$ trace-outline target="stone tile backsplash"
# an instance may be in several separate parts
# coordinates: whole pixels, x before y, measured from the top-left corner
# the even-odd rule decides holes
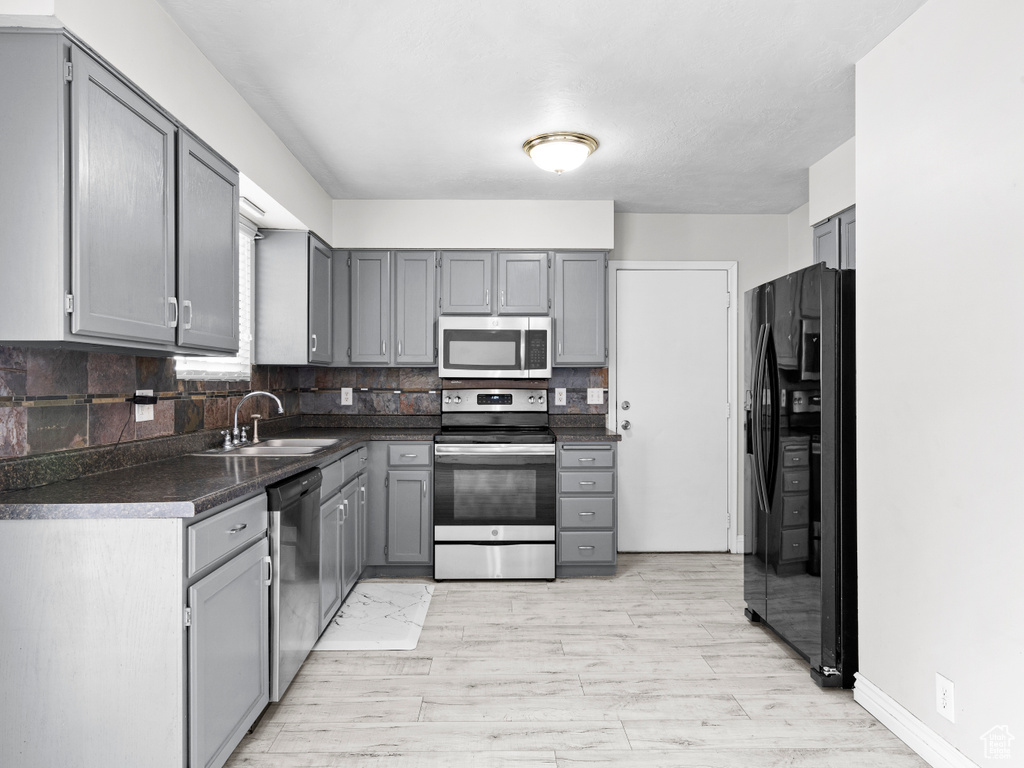
[[[236,405],[250,391],[267,389],[282,399],[287,417],[301,414],[394,415],[439,415],[442,383],[435,368],[341,368],[253,366],[251,382],[189,381],[176,379],[173,359],[110,353],[8,346],[0,345],[0,458],[24,456],[230,427]],[[551,404],[556,386],[567,388],[567,406],[548,406],[552,414],[606,414],[608,405],[586,405],[586,388],[607,389],[607,368],[556,369],[547,384]],[[152,389],[158,398],[153,421],[135,423],[132,398],[136,389]],[[268,398],[246,400],[239,414],[240,423],[257,413],[268,419],[278,415]],[[341,406],[341,388],[353,388],[353,404]],[[519,383],[494,381],[486,384]]]

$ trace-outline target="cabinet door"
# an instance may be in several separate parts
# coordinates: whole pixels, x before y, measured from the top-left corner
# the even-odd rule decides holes
[[[851,208],[840,214],[839,219],[840,242],[839,263],[841,269],[856,269],[856,215],[855,208]]]
[[[351,295],[351,363],[386,364],[390,362],[388,342],[390,335],[390,255],[388,251],[353,251],[351,255],[350,281]]]
[[[309,289],[308,293],[309,363],[330,363],[332,359],[332,309],[331,302],[332,276],[332,251],[321,241],[310,234],[309,243]]]
[[[488,251],[479,252],[441,252],[441,314],[491,314],[492,271],[493,253]]]
[[[498,265],[498,314],[539,314],[546,315],[548,311],[548,254],[544,252],[536,253],[499,252],[497,261]]]
[[[436,254],[432,251],[397,251],[395,255],[395,351],[394,360],[396,365],[430,365],[436,363],[435,321],[437,303],[436,292]]]
[[[189,766],[200,767],[222,765],[269,701],[269,593],[267,576],[269,557],[269,541],[264,538],[188,589],[188,604],[191,609],[192,624],[188,632]]]
[[[320,573],[319,577],[320,599],[320,608],[319,631],[323,631],[337,612],[342,602],[341,575],[340,523],[343,513],[343,494],[338,493],[322,503],[320,511]]]
[[[341,588],[342,600],[347,595],[358,579],[361,572],[359,557],[360,553],[359,540],[361,532],[359,524],[359,480],[354,480],[344,487],[341,493],[343,499],[340,541],[341,553]]]
[[[398,470],[387,472],[388,501],[387,505],[388,539],[386,559],[388,563],[429,563],[431,558],[432,511],[431,474],[430,470]]]
[[[569,253],[555,253],[555,290],[554,313],[555,348],[553,352],[553,365],[605,365],[607,360],[606,321],[606,294],[607,254],[603,252],[591,252]]]
[[[239,173],[185,131],[180,131],[178,151],[178,295],[180,303],[180,321],[178,327],[178,343],[183,346],[237,354],[239,343],[238,203]]]
[[[840,242],[839,221],[838,217],[833,217],[828,220],[819,224],[813,228],[813,263],[825,263],[827,267],[839,269],[840,263]]]
[[[343,250],[333,250],[332,255],[332,318],[333,322],[332,335],[332,367],[344,367],[350,365],[350,326],[351,320],[349,307],[350,295],[350,269],[348,265],[349,253]]]
[[[359,486],[359,500],[357,510],[359,533],[358,540],[359,538],[359,574],[361,575],[367,564],[367,520],[368,510],[367,489],[368,485],[367,480],[367,475],[364,473],[357,478]]]
[[[114,75],[75,47],[72,51],[74,74],[71,84],[72,280],[74,303],[71,326],[73,333],[175,344],[178,313],[175,284],[175,125]]]

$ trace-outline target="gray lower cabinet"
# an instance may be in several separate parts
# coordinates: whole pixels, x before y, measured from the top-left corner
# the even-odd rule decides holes
[[[607,339],[607,274],[608,258],[606,252],[556,252],[554,256],[554,282],[553,323],[555,340],[553,354],[553,366],[606,365],[608,356]]]
[[[839,269],[854,269],[856,265],[856,211],[855,206],[847,209],[814,226],[813,231],[813,263],[824,262],[828,267]]]
[[[339,491],[321,503],[320,518],[320,602],[319,631],[323,632],[340,607],[343,599],[341,568],[341,545],[340,528],[343,515],[343,493]]]
[[[269,543],[265,537],[187,589],[192,627],[189,632],[189,768],[217,768],[224,764],[249,727],[269,702],[269,602],[268,577]]]
[[[388,564],[410,563],[425,564],[432,562],[432,472],[428,470],[389,470],[387,474],[387,537],[386,560]]]
[[[361,480],[357,478],[350,481],[341,491],[342,504],[339,525],[340,573],[341,594],[343,600],[358,580],[362,570],[361,554],[362,548],[361,544],[362,528],[360,521],[360,503],[365,494],[360,492]]]
[[[55,343],[108,346],[166,353],[177,351],[237,351],[237,277],[232,266],[237,260],[237,172],[221,158],[201,145],[165,111],[62,29],[0,29],[0,118],[5,140],[0,143],[0,270],[18,292],[0,305],[0,337],[7,343]]]
[[[255,320],[254,361],[259,364],[297,365],[316,364],[330,364],[333,359],[332,337],[333,329],[332,285],[333,251],[312,232],[293,230],[261,230],[263,237],[255,243]]]
[[[321,489],[321,548],[320,583],[320,632],[324,630],[336,614],[346,597],[362,574],[365,563],[364,525],[366,504],[366,471],[368,464],[368,449],[362,445],[322,468],[323,478]]]
[[[585,566],[614,567],[616,563],[616,502],[615,463],[616,447],[614,443],[588,443],[558,443],[557,566]]]

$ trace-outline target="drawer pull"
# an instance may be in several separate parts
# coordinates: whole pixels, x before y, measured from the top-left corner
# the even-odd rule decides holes
[[[582,517],[585,516],[594,516],[596,512],[590,511],[581,511],[577,514]]]
[[[588,545],[582,546],[578,546],[578,550],[582,551],[586,551],[593,550],[596,548],[592,545]]]
[[[584,486],[591,486],[596,485],[596,481],[579,481],[579,485]]]
[[[798,543],[794,543],[792,546],[795,548],[799,548],[800,546],[800,544]]]
[[[596,461],[596,457],[579,457],[577,462],[594,462]]]
[[[403,458],[418,458],[418,454],[414,453],[405,453],[400,455],[402,459]]]
[[[235,526],[227,531],[228,534],[231,535],[239,533],[247,527],[247,524],[243,523]]]

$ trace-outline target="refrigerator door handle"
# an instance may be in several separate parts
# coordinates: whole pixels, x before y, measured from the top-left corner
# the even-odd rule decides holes
[[[752,425],[753,433],[752,438],[755,487],[759,503],[766,514],[769,508],[764,472],[763,409],[765,362],[765,356],[767,337],[767,326],[762,325],[759,332],[754,361],[754,386],[752,402]]]
[[[780,379],[778,371],[778,360],[770,325],[768,325],[766,336],[766,343],[765,368],[770,387],[770,449],[765,475],[766,494],[770,500],[774,495],[780,450],[779,446],[781,413],[781,394]]]

